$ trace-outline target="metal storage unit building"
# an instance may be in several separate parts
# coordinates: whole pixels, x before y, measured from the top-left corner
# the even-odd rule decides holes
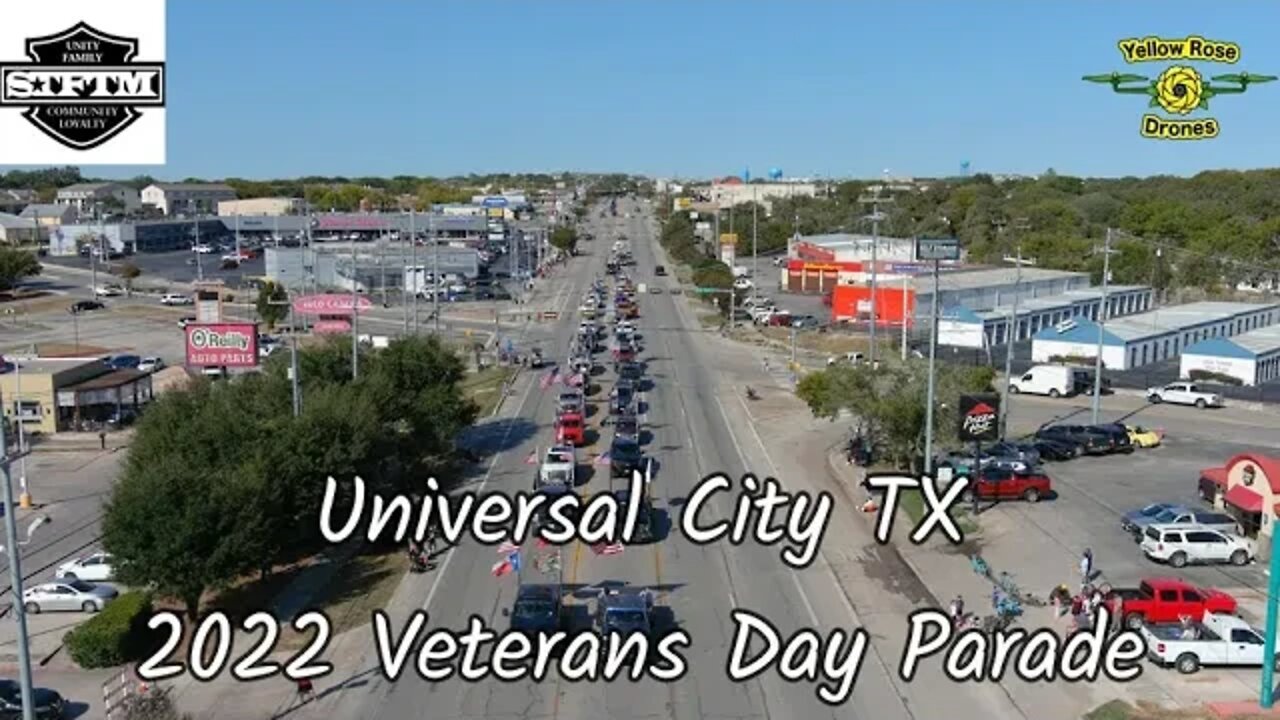
[[[1280,303],[1263,304],[1231,302],[1205,301],[1159,309],[1107,322],[1103,330],[1103,363],[1108,369],[1125,370],[1177,357],[1188,347],[1207,339],[1231,337],[1280,323]],[[1091,319],[1080,317],[1043,329],[1033,337],[1032,355],[1035,362],[1050,362],[1057,358],[1093,359],[1097,352],[1099,325]]]
[[[1185,349],[1181,358],[1180,377],[1191,378],[1194,371],[1202,371],[1235,377],[1247,386],[1254,386],[1280,379],[1280,325],[1273,325],[1253,330],[1230,338],[1222,337],[1212,338],[1195,343]]]
[[[940,344],[960,347],[979,348],[1005,344],[1012,306],[996,306],[989,310],[974,310],[961,306],[945,307],[940,316],[938,340]],[[1029,339],[1042,329],[1076,317],[1096,318],[1102,299],[1101,289],[1071,290],[1059,295],[1035,298],[1018,302],[1016,342]],[[1108,317],[1120,317],[1148,310],[1153,300],[1153,290],[1144,286],[1113,286],[1108,289]]]

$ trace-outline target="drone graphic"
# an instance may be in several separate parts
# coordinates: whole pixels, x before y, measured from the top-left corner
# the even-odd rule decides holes
[[[1139,94],[1151,97],[1149,107],[1160,107],[1171,113],[1187,114],[1194,110],[1207,110],[1209,99],[1219,95],[1240,94],[1245,93],[1250,84],[1272,82],[1280,78],[1272,75],[1252,75],[1246,72],[1213,76],[1210,81],[1228,85],[1213,85],[1203,79],[1198,71],[1193,68],[1184,66],[1174,66],[1168,68],[1155,80],[1140,75],[1115,73],[1083,76],[1084,81],[1111,85],[1113,92],[1121,94]]]

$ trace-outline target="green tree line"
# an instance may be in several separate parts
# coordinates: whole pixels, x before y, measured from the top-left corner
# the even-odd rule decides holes
[[[299,352],[300,376],[304,390],[301,415],[293,417],[287,357],[273,356],[263,372],[216,383],[201,379],[160,396],[141,418],[120,478],[115,484],[103,518],[103,545],[116,556],[121,582],[180,600],[194,619],[204,595],[252,572],[268,572],[274,565],[307,556],[321,547],[319,513],[327,477],[333,476],[349,492],[352,478],[360,475],[370,493],[420,495],[427,477],[436,477],[446,487],[461,467],[455,438],[477,418],[478,409],[461,392],[464,362],[435,338],[403,338],[361,358],[359,380],[351,380],[350,339],[339,339]],[[337,507],[350,507],[350,497],[342,496]]]
[[[1164,176],[1145,178],[1091,179],[1060,175],[1050,170],[1039,177],[998,182],[988,175],[920,182],[925,189],[892,193],[894,202],[881,207],[886,216],[879,229],[883,234],[904,237],[953,235],[960,239],[972,262],[993,263],[1013,253],[1018,246],[1041,267],[1093,272],[1096,280],[1101,278],[1102,255],[1096,251],[1109,227],[1117,231],[1111,264],[1112,282],[1154,285],[1159,288],[1192,287],[1212,291],[1280,269],[1280,169],[1242,171],[1209,171],[1187,178]],[[858,199],[867,193],[869,183],[858,181],[825,185],[817,197],[773,198],[769,214],[762,213],[758,233],[760,251],[780,249],[797,228],[801,234],[837,232],[870,233],[869,207]],[[744,238],[751,235],[750,203],[737,206],[735,230]],[[721,229],[726,232],[727,210],[722,209]]]

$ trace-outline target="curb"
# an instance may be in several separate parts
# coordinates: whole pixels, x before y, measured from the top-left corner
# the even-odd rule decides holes
[[[942,608],[937,596],[929,584],[924,581],[918,567],[903,553],[894,540],[890,539],[883,547],[891,549],[894,554],[903,564],[927,595],[933,607]],[[860,514],[877,517],[879,513],[861,513],[860,504],[850,493],[850,487],[841,477],[836,465],[837,455],[831,447],[827,449],[827,463],[828,475],[835,485],[840,488],[842,493],[846,498]]]

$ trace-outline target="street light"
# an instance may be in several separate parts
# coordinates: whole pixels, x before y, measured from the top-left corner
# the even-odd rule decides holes
[[[9,454],[7,446],[8,427],[0,428],[0,479],[3,483],[2,507],[4,515],[7,548],[13,604],[13,613],[17,631],[20,687],[23,715],[23,720],[35,720],[31,666],[28,643],[29,639],[23,602],[24,595],[20,548],[29,542],[36,528],[48,521],[47,516],[40,516],[28,527],[26,543],[18,540],[10,472],[12,458]]]
[[[933,291],[931,301],[931,310],[928,375],[926,409],[926,420],[924,458],[924,472],[926,476],[932,473],[932,455],[934,428],[935,371],[940,299],[940,261],[945,260],[959,260],[960,250],[958,241],[954,238],[943,239],[916,239],[916,257],[922,260],[933,260]]]

